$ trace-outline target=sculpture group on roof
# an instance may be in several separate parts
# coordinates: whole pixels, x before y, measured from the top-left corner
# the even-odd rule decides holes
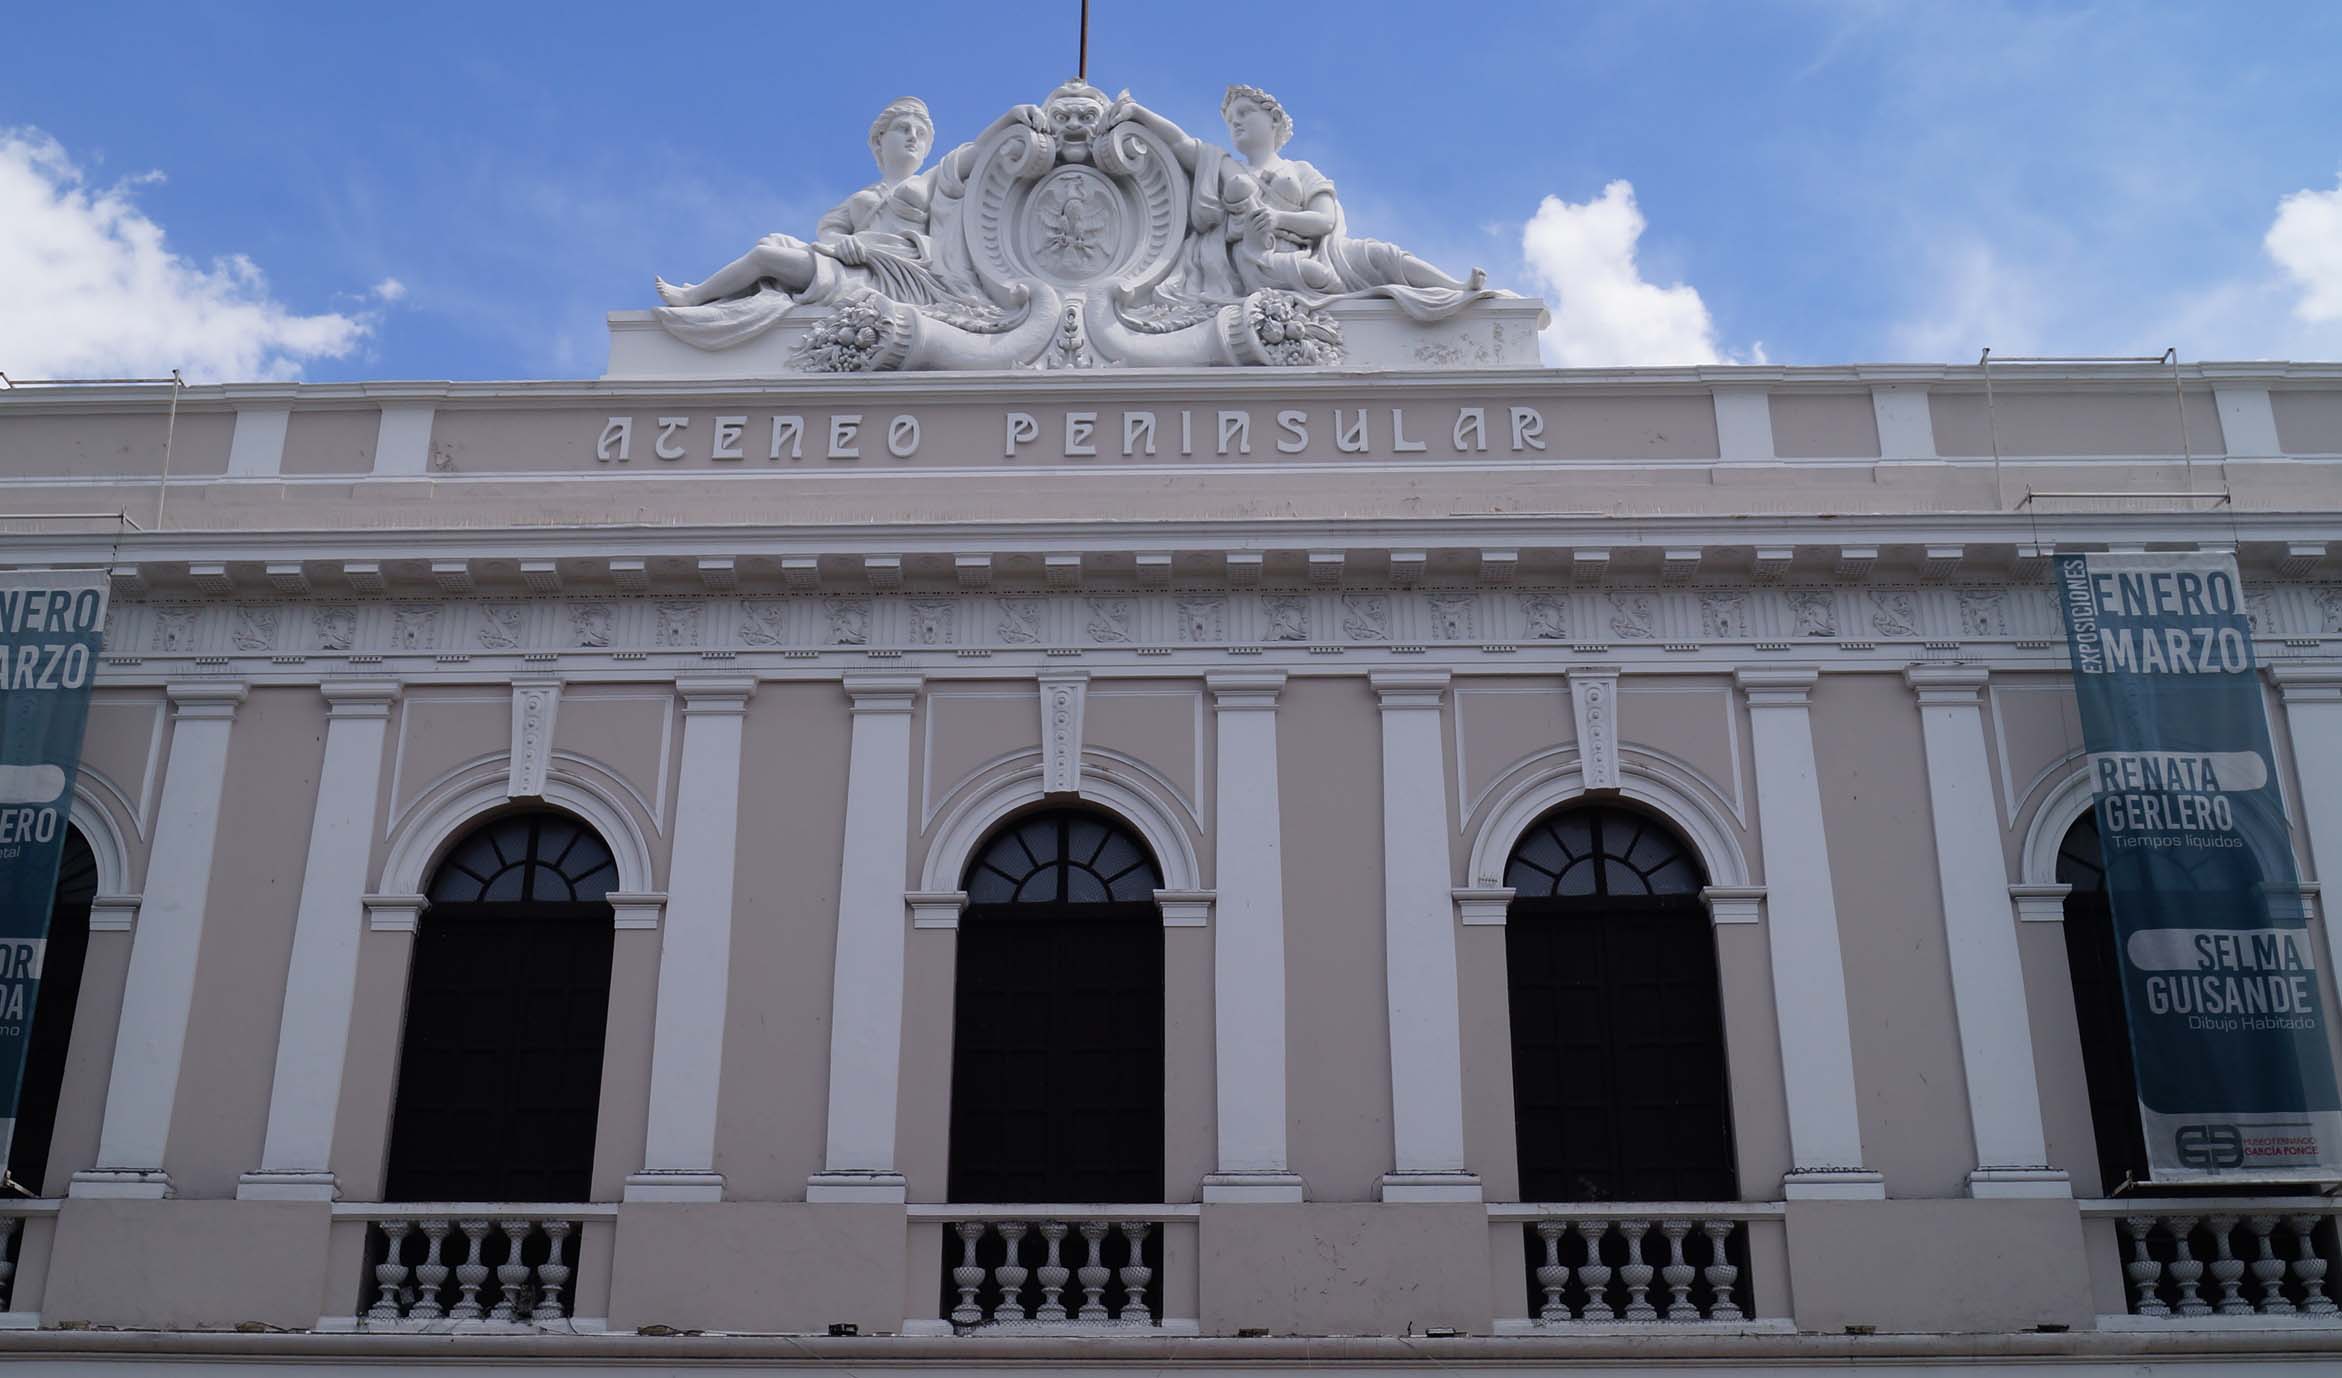
[[[1308,162],[1283,156],[1294,122],[1278,100],[1255,86],[1230,86],[1221,105],[1234,156],[1132,100],[1075,80],[1056,88],[1042,105],[1017,105],[922,171],[935,131],[925,103],[906,96],[887,105],[870,126],[869,143],[881,177],[822,216],[810,241],[775,232],[697,284],[658,283],[660,323],[678,338],[706,350],[733,348],[795,318],[807,325],[795,347],[797,366],[814,370],[1339,363],[1341,330],[1326,308],[1348,299],[1385,298],[1413,321],[1441,321],[1497,294],[1477,270],[1461,281],[1393,244],[1350,235],[1334,183]]]

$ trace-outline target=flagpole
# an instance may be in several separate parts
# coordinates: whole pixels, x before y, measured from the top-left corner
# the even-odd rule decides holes
[[[1087,38],[1089,11],[1089,0],[1081,0],[1079,28],[1079,45],[1077,63],[1077,80],[1086,80]]]

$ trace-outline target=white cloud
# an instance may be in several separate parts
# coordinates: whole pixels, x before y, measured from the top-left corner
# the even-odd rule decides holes
[[[2313,323],[2342,321],[2342,178],[2332,191],[2302,190],[2279,201],[2277,215],[2263,242],[2265,249],[2305,293],[2293,308],[2298,319]]]
[[[371,289],[371,295],[383,302],[388,303],[400,301],[407,296],[408,290],[405,284],[397,277],[385,277]]]
[[[1548,195],[1522,231],[1522,251],[1531,275],[1553,304],[1553,323],[1542,335],[1547,362],[1564,367],[1705,364],[1725,362],[1708,309],[1696,289],[1683,282],[1664,287],[1644,280],[1637,259],[1637,244],[1646,226],[1629,181],[1611,181],[1598,198],[1579,205]]]
[[[131,190],[151,176],[92,190],[61,144],[36,129],[0,129],[0,369],[20,377],[156,376],[179,367],[191,377],[246,379],[296,377],[307,360],[344,357],[358,345],[372,326],[365,315],[295,313],[270,295],[263,271],[240,253],[199,265],[169,251],[162,228],[136,205]]]

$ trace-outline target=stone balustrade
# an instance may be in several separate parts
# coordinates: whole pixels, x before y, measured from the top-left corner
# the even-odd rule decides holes
[[[1490,1207],[1492,1219],[1519,1219],[1524,1233],[1530,1320],[1537,1327],[1583,1323],[1746,1323],[1756,1315],[1750,1267],[1749,1230],[1752,1222],[1777,1223],[1783,1209],[1778,1203],[1541,1203]]]
[[[2112,1220],[2116,1228],[2129,1311],[2134,1316],[2179,1323],[2209,1317],[2338,1317],[2342,1309],[2329,1290],[2329,1276],[2342,1256],[2342,1240],[2336,1236],[2342,1203],[2322,1198],[2242,1197],[2085,1202],[2085,1217]]]
[[[572,1320],[575,1279],[584,1220],[608,1214],[607,1206],[432,1204],[339,1209],[336,1215],[356,1215],[367,1222],[365,1303],[356,1320],[360,1329],[419,1330],[561,1326]]]
[[[1158,1327],[1164,1316],[1163,1241],[1167,1223],[1163,1208],[1090,1206],[1009,1207],[957,1206],[943,1224],[943,1316],[958,1333],[1052,1333]]]

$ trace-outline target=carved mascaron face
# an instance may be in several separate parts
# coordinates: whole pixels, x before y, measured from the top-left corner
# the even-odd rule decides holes
[[[1084,95],[1061,95],[1052,98],[1045,108],[1051,131],[1060,146],[1061,156],[1071,161],[1079,162],[1088,160],[1090,143],[1098,131],[1106,112],[1104,104]]]

